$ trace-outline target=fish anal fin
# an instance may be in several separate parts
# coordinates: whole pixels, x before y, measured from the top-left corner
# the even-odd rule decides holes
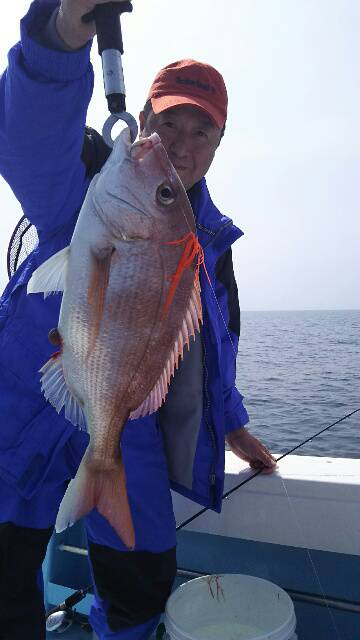
[[[53,293],[65,291],[65,288],[70,246],[68,246],[63,249],[52,256],[37,268],[28,282],[27,293],[39,293],[43,292],[45,297]]]
[[[194,288],[190,297],[189,302],[181,328],[170,353],[160,377],[149,394],[136,410],[130,413],[130,419],[136,419],[152,413],[158,410],[164,401],[166,397],[171,378],[178,367],[179,360],[183,358],[184,344],[190,349],[190,335],[195,339],[196,332],[200,332],[200,325],[202,322],[202,312],[200,294],[200,285],[195,278]]]
[[[42,375],[41,380],[41,388],[45,397],[52,405],[58,413],[65,407],[65,417],[76,426],[83,430],[87,429],[86,421],[84,412],[80,402],[76,399],[67,386],[63,371],[62,356],[61,352],[56,352],[45,364],[40,371]]]
[[[160,377],[149,394],[139,406],[138,408],[130,413],[129,419],[136,419],[143,417],[152,413],[158,410],[162,404],[165,399],[168,389],[168,375],[165,367]]]

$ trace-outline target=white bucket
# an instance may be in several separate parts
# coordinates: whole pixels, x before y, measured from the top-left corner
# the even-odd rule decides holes
[[[167,636],[171,640],[296,640],[296,620],[292,600],[284,590],[269,581],[243,574],[222,574],[224,575],[200,577],[183,584],[174,591],[167,601],[164,620]]]

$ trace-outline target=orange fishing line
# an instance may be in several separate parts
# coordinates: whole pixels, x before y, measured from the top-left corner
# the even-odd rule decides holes
[[[204,253],[196,235],[192,232],[189,232],[188,234],[179,240],[166,242],[163,244],[172,245],[178,245],[186,243],[175,273],[171,278],[171,283],[164,306],[163,312],[163,316],[166,315],[172,301],[181,278],[186,269],[190,267],[195,257],[197,256],[196,277],[198,277],[201,264],[203,265],[207,278],[210,284],[210,279],[206,269],[204,258]]]

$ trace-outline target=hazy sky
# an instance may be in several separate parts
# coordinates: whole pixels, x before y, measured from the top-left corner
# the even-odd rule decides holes
[[[133,0],[134,12],[122,19],[125,53],[123,60],[127,92],[127,106],[136,116],[142,106],[153,77],[159,68],[174,60],[190,57],[211,63],[221,71],[227,84],[230,104],[227,131],[208,176],[208,182],[213,199],[222,212],[230,215],[246,234],[234,246],[234,260],[242,309],[315,309],[360,308],[360,221],[359,214],[360,192],[360,93],[359,70],[360,48],[360,1],[353,0],[230,0],[224,4],[214,0],[184,0],[174,3],[164,0]],[[22,212],[8,187],[0,177],[0,288],[6,284],[6,249],[11,232]],[[6,5],[0,25],[0,67],[5,68],[7,51],[18,39],[20,19],[31,3],[27,0],[17,0]],[[101,130],[107,112],[96,46],[92,56],[96,71],[96,87],[88,114],[88,124]]]

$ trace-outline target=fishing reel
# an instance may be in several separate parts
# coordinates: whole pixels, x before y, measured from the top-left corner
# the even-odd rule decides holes
[[[74,612],[70,609],[65,610],[57,610],[49,613],[46,618],[46,631],[49,632],[63,633],[73,624],[74,620]]]
[[[74,623],[82,629],[87,631],[92,632],[92,628],[85,617],[74,610],[69,608],[62,610],[54,610],[46,615],[46,632],[53,632],[59,634],[66,632]]]
[[[84,630],[92,631],[91,626],[87,621],[86,617],[73,610],[73,607],[78,603],[85,598],[85,596],[93,590],[93,586],[89,585],[88,587],[77,591],[70,596],[62,603],[48,611],[46,615],[46,632],[64,633],[75,621]]]

